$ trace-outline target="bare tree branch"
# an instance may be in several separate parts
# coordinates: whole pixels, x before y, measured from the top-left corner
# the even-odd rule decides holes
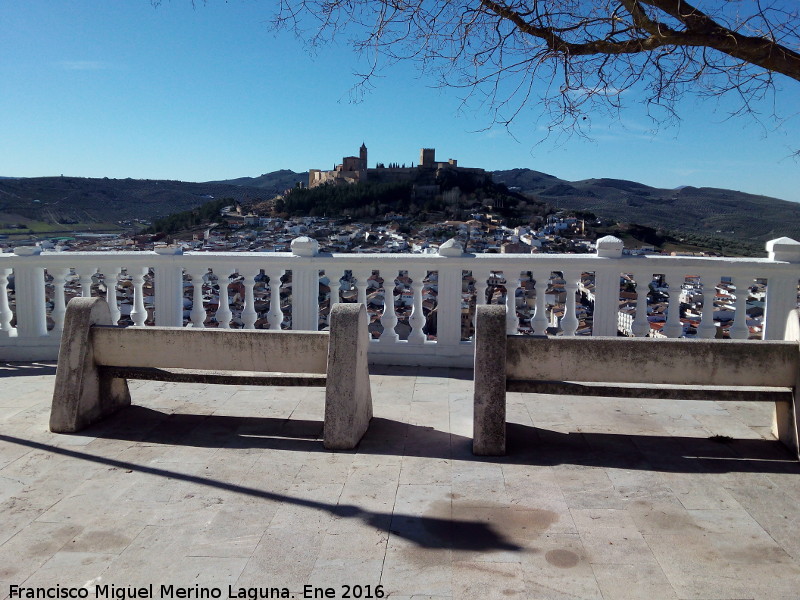
[[[416,61],[443,84],[465,90],[465,99],[476,100],[491,109],[494,123],[509,125],[524,107],[538,106],[550,114],[550,127],[576,128],[594,111],[619,111],[623,93],[635,88],[648,106],[661,108],[659,119],[674,119],[676,103],[687,93],[739,98],[739,113],[754,114],[755,102],[776,91],[778,85],[800,83],[800,4],[794,0],[696,0],[698,7],[683,0],[281,0],[274,25],[291,28],[313,47],[345,34],[370,63],[360,83],[366,86],[384,65],[405,60]]]

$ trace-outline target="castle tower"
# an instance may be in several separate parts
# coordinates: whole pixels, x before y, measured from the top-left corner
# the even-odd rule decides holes
[[[435,149],[431,148],[422,148],[420,151],[420,157],[419,166],[426,167],[433,167],[435,163]]]
[[[367,155],[367,148],[363,142],[360,148],[359,155],[361,163],[361,169],[365,170],[368,168]]]

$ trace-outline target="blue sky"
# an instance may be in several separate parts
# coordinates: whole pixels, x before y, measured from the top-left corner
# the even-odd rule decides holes
[[[0,2],[0,136],[0,176],[67,175],[93,177],[170,179],[204,181],[256,175],[280,169],[329,168],[344,155],[356,154],[362,140],[368,145],[370,162],[416,163],[420,147],[436,147],[438,159],[457,158],[461,165],[491,169],[530,168],[572,180],[599,177],[623,178],[667,189],[683,185],[723,187],[800,202],[800,162],[790,154],[800,147],[800,116],[777,128],[743,119],[726,120],[726,106],[695,98],[682,103],[682,124],[655,132],[633,96],[625,99],[634,106],[618,121],[594,118],[591,142],[581,138],[541,140],[543,125],[534,111],[523,113],[515,125],[516,140],[501,128],[485,130],[491,116],[474,106],[464,110],[454,89],[438,89],[408,64],[389,68],[360,103],[350,103],[350,93],[360,61],[344,43],[329,45],[314,57],[289,33],[274,33],[269,26],[272,4],[253,0],[206,1],[167,0],[155,9],[148,0],[58,2],[34,0]],[[788,116],[800,110],[800,85],[782,77],[777,110]]]

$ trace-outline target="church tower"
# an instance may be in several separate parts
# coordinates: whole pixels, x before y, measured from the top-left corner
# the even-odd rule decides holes
[[[361,169],[365,171],[368,167],[367,158],[367,148],[363,142],[360,148],[359,155],[361,163]]]

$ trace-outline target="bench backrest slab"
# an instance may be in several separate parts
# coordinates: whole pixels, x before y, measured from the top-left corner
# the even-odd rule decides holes
[[[205,329],[155,327],[139,328],[126,328],[93,326],[90,333],[97,366],[129,366],[159,368],[181,368],[202,370],[310,373],[326,373],[329,335],[325,332]]]

